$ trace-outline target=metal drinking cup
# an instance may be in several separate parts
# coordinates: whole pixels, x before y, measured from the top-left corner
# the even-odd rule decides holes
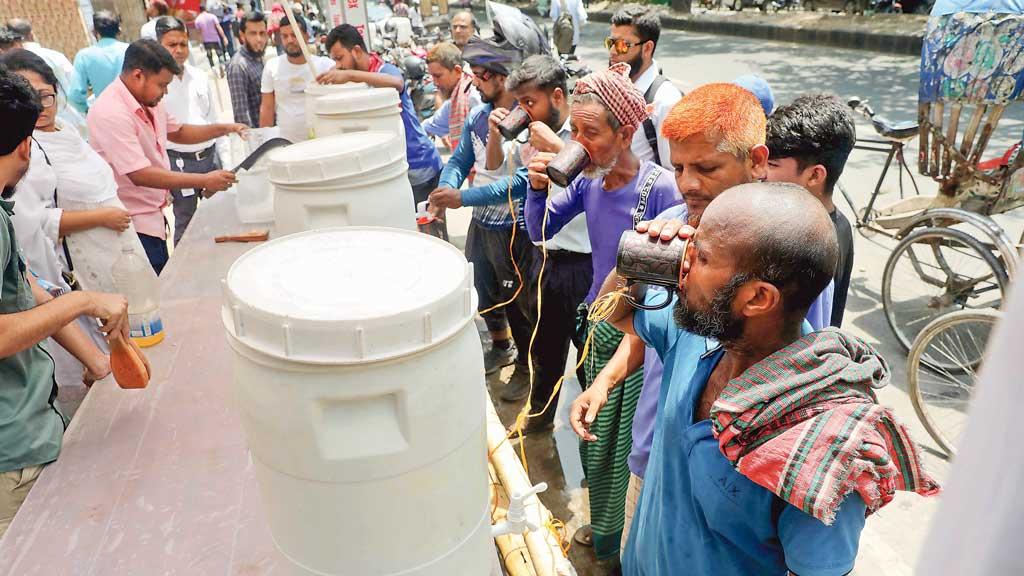
[[[499,132],[507,140],[512,140],[519,136],[529,125],[532,119],[523,107],[517,107],[510,112],[498,125]]]
[[[570,140],[554,158],[547,165],[546,172],[551,182],[565,189],[585,169],[590,162],[590,157],[585,147],[574,140]]]
[[[653,238],[647,233],[641,233],[634,230],[626,230],[620,237],[616,263],[617,273],[626,280],[628,286],[635,284],[646,284],[664,287],[670,292],[664,303],[657,305],[647,305],[630,297],[629,302],[634,307],[647,310],[657,310],[665,307],[672,301],[671,294],[679,289],[683,276],[683,263],[689,242],[677,237],[666,243],[659,238]]]

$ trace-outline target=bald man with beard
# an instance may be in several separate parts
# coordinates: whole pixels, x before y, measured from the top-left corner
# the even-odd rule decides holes
[[[637,310],[620,300],[609,320],[617,329],[636,335],[664,361],[665,375],[650,459],[622,565],[626,576],[656,576],[676,573],[682,565],[692,574],[841,576],[853,570],[865,517],[891,501],[897,489],[933,495],[939,487],[924,473],[916,447],[889,409],[878,405],[875,390],[889,383],[889,366],[866,342],[831,327],[813,333],[804,319],[813,300],[833,277],[839,247],[827,211],[803,187],[785,183],[752,183],[731,188],[709,202],[696,230],[678,221],[652,221],[637,228],[665,242],[678,237],[691,240],[673,306],[655,311]],[[614,270],[603,283],[602,295],[618,290],[623,281]],[[635,288],[633,297],[643,300],[645,295]]]

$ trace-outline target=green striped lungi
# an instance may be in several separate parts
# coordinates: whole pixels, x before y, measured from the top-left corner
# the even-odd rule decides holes
[[[607,403],[601,410],[590,429],[597,437],[596,442],[580,442],[580,455],[589,490],[589,501],[595,554],[599,560],[618,557],[624,522],[624,503],[630,475],[627,459],[632,447],[632,424],[643,381],[642,369],[629,375],[624,383],[612,389]],[[623,337],[622,333],[606,322],[587,326],[594,334],[589,353],[583,364],[585,383],[580,383],[586,389],[615,353]]]

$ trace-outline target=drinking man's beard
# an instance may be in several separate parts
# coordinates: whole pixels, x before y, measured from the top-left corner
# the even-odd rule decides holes
[[[560,111],[549,97],[549,120],[546,124],[556,132],[562,128],[563,121]]]
[[[15,190],[15,186],[11,185],[12,186],[5,186],[2,191],[2,194],[0,194],[0,197],[5,200],[10,199],[13,195]]]
[[[698,336],[713,338],[720,342],[727,342],[734,341],[742,335],[746,320],[740,315],[733,315],[731,307],[739,288],[750,279],[750,275],[746,273],[736,273],[726,285],[716,291],[706,310],[694,309],[687,304],[685,290],[680,292],[678,300],[673,310],[673,317],[678,327]]]
[[[592,162],[582,171],[582,176],[587,179],[594,180],[605,177],[612,171],[617,164],[618,159],[617,157],[608,165],[603,167]]]

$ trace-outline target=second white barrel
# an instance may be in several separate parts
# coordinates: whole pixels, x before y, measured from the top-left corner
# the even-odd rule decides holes
[[[267,162],[269,179],[275,188],[274,214],[277,232],[285,234],[336,226],[379,226],[416,230],[413,193],[407,176],[404,139],[392,132],[362,132],[314,139],[271,151]]]

